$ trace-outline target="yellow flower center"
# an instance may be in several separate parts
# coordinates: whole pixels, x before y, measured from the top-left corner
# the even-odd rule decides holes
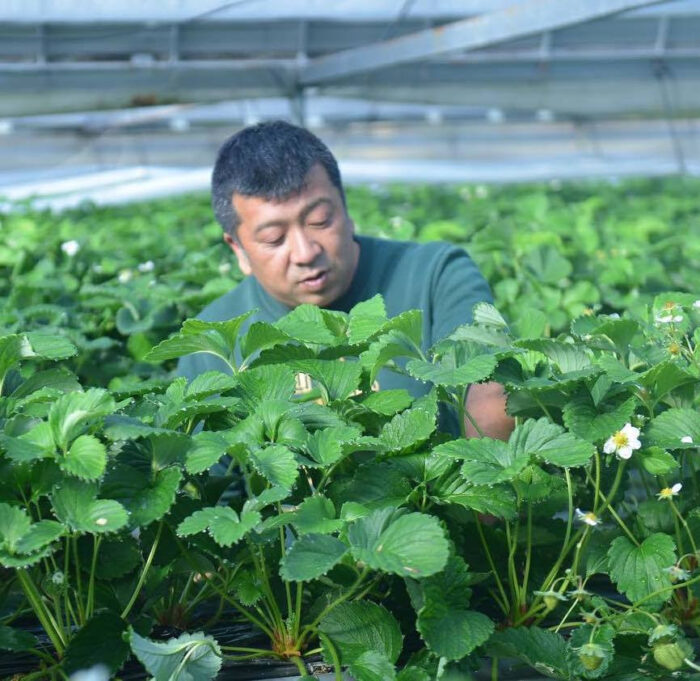
[[[593,513],[589,512],[584,514],[583,519],[586,522],[594,524],[597,524],[598,520],[597,516]]]
[[[629,442],[627,435],[621,431],[617,431],[613,436],[613,441],[615,445],[618,449],[622,447],[628,446]]]
[[[667,487],[660,490],[659,495],[660,498],[667,498],[671,497],[675,494],[674,493],[672,489]]]

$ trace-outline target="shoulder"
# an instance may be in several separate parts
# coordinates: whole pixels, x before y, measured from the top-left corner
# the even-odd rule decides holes
[[[457,254],[461,253],[466,254],[463,250],[449,243],[438,241],[427,242],[403,241],[374,237],[359,236],[357,238],[362,250],[378,258],[389,259],[401,258],[422,260],[427,259],[432,261],[446,255],[451,252]]]

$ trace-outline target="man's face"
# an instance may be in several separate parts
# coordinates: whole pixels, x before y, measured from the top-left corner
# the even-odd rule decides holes
[[[233,206],[240,219],[236,237],[227,234],[223,237],[235,254],[242,272],[247,275],[253,275],[271,296],[292,308],[305,302],[327,307],[348,289],[358,263],[359,245],[353,240],[354,226],[347,214],[339,192],[332,184],[322,166],[317,164],[309,171],[304,188],[299,194],[282,201],[270,201],[257,197],[233,195]]]

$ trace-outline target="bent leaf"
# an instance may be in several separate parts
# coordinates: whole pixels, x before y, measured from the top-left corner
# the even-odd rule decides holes
[[[200,632],[193,634],[186,633],[176,638],[172,638],[165,642],[158,642],[139,636],[130,626],[129,631],[129,641],[132,652],[156,681],[211,681],[218,673],[222,664],[221,650],[215,639]]]

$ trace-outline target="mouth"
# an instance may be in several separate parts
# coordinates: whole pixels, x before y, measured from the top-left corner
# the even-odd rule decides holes
[[[318,291],[324,287],[328,278],[328,270],[322,270],[311,275],[302,280],[299,281],[299,286],[308,291]]]

